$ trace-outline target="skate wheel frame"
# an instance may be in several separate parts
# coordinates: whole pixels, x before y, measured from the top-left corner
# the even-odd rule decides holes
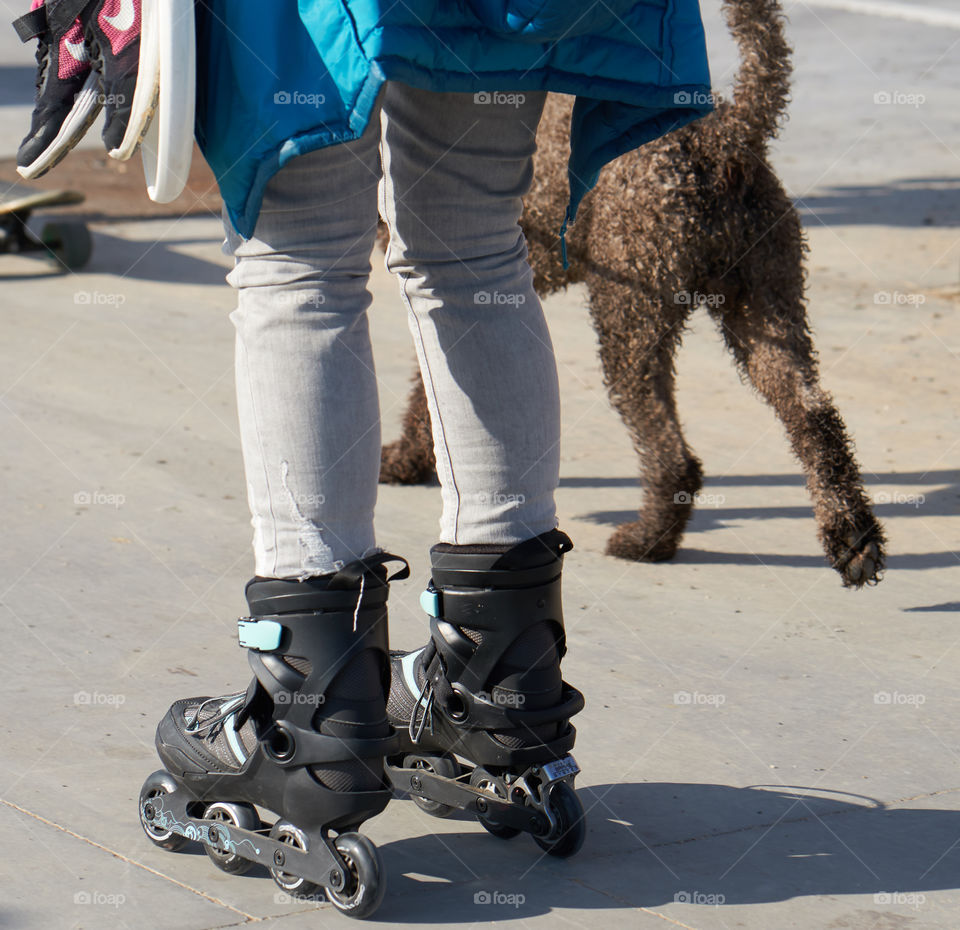
[[[571,783],[580,770],[572,756],[529,768],[520,775],[506,779],[478,766],[471,771],[468,785],[462,777],[445,778],[432,767],[406,764],[420,758],[435,758],[426,754],[408,754],[400,767],[387,762],[385,768],[395,790],[411,796],[422,809],[431,812],[429,805],[435,805],[442,810],[449,807],[472,812],[488,832],[505,839],[527,831],[547,853],[561,857],[572,855],[582,844],[585,833],[584,811]]]
[[[285,871],[278,867],[270,867],[270,874],[276,884],[286,893],[299,898],[308,898],[314,896],[321,889],[320,885],[305,878]],[[285,820],[278,820],[271,829],[270,836],[279,842],[306,852],[309,847],[309,842],[306,832]]]
[[[409,754],[404,757],[403,764],[404,769],[414,769],[425,770],[444,778],[452,780],[458,778],[461,773],[460,766],[451,755]],[[440,818],[446,818],[455,813],[457,807],[433,800],[424,795],[416,793],[415,782],[411,777],[411,796],[416,806],[429,815]]]
[[[170,774],[161,769],[146,780],[140,794],[140,820],[146,835],[156,845],[175,850],[189,840],[200,842],[217,865],[226,871],[240,873],[256,862],[268,868],[279,886],[293,895],[305,894],[307,889],[322,888],[333,905],[348,916],[360,919],[371,916],[382,901],[385,889],[382,865],[376,847],[368,838],[357,833],[343,833],[332,839],[325,834],[312,836],[284,821],[278,821],[266,836],[251,805],[216,801],[207,806],[216,816],[212,819],[192,816],[201,802],[181,788]]]
[[[470,784],[481,791],[492,794],[509,802],[508,790],[502,779],[492,776],[483,769],[478,767],[471,773]],[[511,839],[517,836],[522,832],[519,828],[498,822],[495,814],[485,813],[477,814],[477,819],[487,832],[500,839]]]

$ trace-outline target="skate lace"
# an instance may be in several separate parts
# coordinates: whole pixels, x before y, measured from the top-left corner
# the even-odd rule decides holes
[[[411,740],[415,744],[419,743],[425,726],[429,725],[431,734],[433,732],[432,711],[434,700],[434,692],[432,680],[427,679],[423,684],[412,712],[408,729]],[[421,704],[424,708],[418,724],[417,719]]]
[[[366,574],[361,574],[359,593],[353,617],[353,632],[357,633],[357,626],[358,618],[363,598]]]
[[[199,706],[192,721],[186,725],[185,732],[191,735],[198,735],[216,726],[224,721],[237,710],[235,703],[236,699],[243,696],[246,692],[242,691],[233,694],[205,699]],[[205,721],[201,721],[201,715],[206,705],[220,703],[220,710]]]

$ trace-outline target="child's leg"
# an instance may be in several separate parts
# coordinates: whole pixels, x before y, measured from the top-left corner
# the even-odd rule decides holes
[[[336,905],[357,917],[373,912],[383,892],[375,847],[352,830],[389,803],[383,759],[398,743],[386,715],[388,563],[398,558],[381,552],[356,559],[374,544],[372,517],[377,484],[380,440],[377,395],[367,325],[369,259],[377,224],[379,118],[362,139],[296,159],[271,180],[253,239],[228,238],[238,263],[228,278],[238,290],[238,309],[231,315],[237,329],[237,381],[242,445],[254,526],[257,576],[245,587],[249,613],[238,629],[255,676],[245,691],[216,697],[200,696],[175,702],[157,728],[157,746],[166,771],[151,777],[143,791],[179,797],[178,827],[191,818],[192,833],[170,833],[153,803],[141,809],[147,833],[160,845],[179,843],[181,834],[202,840],[221,869],[239,873],[256,861],[267,864],[285,892],[311,895],[316,881],[327,887]],[[289,858],[291,844],[313,852],[330,843],[330,829],[351,864],[344,873],[323,865],[324,858]],[[252,804],[277,818],[268,836]],[[230,840],[234,828],[259,831]]]
[[[570,786],[576,763],[563,759],[573,747],[575,731],[568,720],[583,707],[582,695],[561,680],[560,662],[566,648],[560,592],[563,555],[572,543],[556,526],[554,494],[558,481],[560,424],[556,363],[518,222],[531,181],[535,134],[545,95],[494,95],[489,103],[465,94],[433,94],[392,84],[385,95],[381,208],[392,235],[386,265],[398,274],[418,352],[432,418],[438,471],[444,498],[440,543],[431,550],[432,584],[423,602],[434,618],[427,647],[394,658],[388,711],[404,742],[404,758],[415,767],[397,777],[416,778],[425,767],[449,782],[431,801],[476,810],[478,788],[486,805],[507,800],[514,809],[480,820],[501,837],[532,830],[543,849],[561,857],[575,853],[584,838],[582,808]],[[467,781],[450,752],[474,765]]]
[[[559,470],[559,396],[554,352],[526,258],[526,247],[519,224],[523,196],[530,187],[536,131],[545,94],[519,95],[511,102],[477,102],[473,94],[434,93],[390,83],[383,101],[383,171],[380,206],[391,232],[386,266],[398,275],[418,353],[429,402],[444,505],[440,539],[446,543],[514,543],[555,528],[554,494]]]
[[[228,242],[238,263],[227,279],[238,290],[238,307],[231,316],[237,330],[236,374],[242,447],[254,533],[257,576],[300,579],[332,572],[374,545],[373,514],[378,478],[380,438],[378,398],[366,314],[371,298],[366,286],[377,223],[380,121],[375,113],[363,138],[310,153],[287,164],[269,183],[253,238],[245,241],[229,231]]]

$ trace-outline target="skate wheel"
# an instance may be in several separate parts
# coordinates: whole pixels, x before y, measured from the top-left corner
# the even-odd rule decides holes
[[[246,803],[214,802],[207,807],[202,818],[206,820],[213,820],[251,831],[259,829],[261,825],[259,817],[254,807]],[[254,865],[252,861],[228,850],[214,847],[204,842],[204,850],[213,863],[221,870],[230,874],[244,874]]]
[[[456,779],[460,774],[459,766],[452,757],[444,755],[407,755],[403,761],[403,767],[408,769],[412,768],[425,770],[447,779]],[[411,794],[412,799],[416,806],[431,816],[442,818],[449,817],[456,811],[455,807],[437,801]]]
[[[146,819],[144,815],[145,803],[176,791],[178,786],[172,776],[164,770],[160,770],[150,775],[143,784],[139,797],[139,813],[141,825],[147,837],[158,847],[173,851],[179,849],[189,841],[185,837],[172,831],[166,830]]]
[[[572,856],[582,847],[586,833],[585,815],[582,804],[574,790],[565,782],[558,782],[551,788],[548,798],[548,803],[558,822],[557,830],[545,837],[533,835],[535,842],[549,854],[561,858]]]
[[[41,231],[41,240],[48,250],[53,260],[65,271],[76,271],[88,262],[92,252],[92,238],[84,222],[48,222]]]
[[[385,884],[381,860],[375,845],[364,835],[349,831],[336,837],[334,844],[346,866],[347,882],[343,888],[335,889],[327,886],[326,895],[333,906],[346,915],[359,919],[367,918],[377,910],[384,896]]]
[[[495,794],[498,798],[507,799],[507,793],[502,784],[481,768],[477,768],[471,773],[470,784],[474,787]],[[522,833],[520,829],[498,823],[494,818],[481,814],[477,814],[478,821],[490,834],[501,839],[511,839]]]
[[[522,831],[517,828],[497,823],[482,815],[477,815],[478,821],[488,833],[500,839],[511,839],[519,835]]]
[[[290,896],[297,897],[309,898],[317,894],[321,889],[317,884],[294,874],[285,872],[277,868],[270,868],[270,873],[277,885]],[[280,820],[271,829],[269,836],[278,842],[293,846],[306,852],[310,846],[305,832],[288,821]]]

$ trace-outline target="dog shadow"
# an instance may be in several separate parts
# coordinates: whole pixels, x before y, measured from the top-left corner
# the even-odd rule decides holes
[[[794,200],[805,226],[874,224],[899,228],[928,226],[953,227],[960,225],[960,179],[932,177],[898,179],[882,185],[833,186],[819,189],[816,194]]]
[[[872,473],[868,476],[872,483],[915,488],[934,487],[929,491],[894,492],[884,491],[874,494],[873,511],[881,518],[960,516],[960,469],[943,469],[922,472]],[[720,529],[746,520],[783,518],[813,520],[811,506],[722,507],[724,496],[714,489],[737,486],[758,487],[804,487],[804,478],[799,475],[726,475],[709,478],[703,503],[695,506],[685,532],[688,539],[691,533]],[[819,568],[826,564],[825,556],[751,552],[715,552],[682,544],[672,562],[676,564],[753,565]],[[958,564],[956,551],[922,553],[890,553],[886,559],[890,570],[924,570],[953,567]],[[576,488],[630,487],[641,488],[636,478],[561,478],[560,486]],[[602,510],[576,515],[575,519],[601,525],[614,526],[637,519],[635,510]]]
[[[429,834],[381,846],[390,877],[390,919],[397,922],[464,923],[492,920],[519,921],[560,908],[592,909],[657,908],[674,903],[715,907],[778,902],[799,896],[872,895],[878,909],[894,906],[922,907],[926,892],[956,888],[960,854],[960,811],[934,808],[892,808],[872,798],[823,789],[786,786],[735,787],[715,784],[631,783],[581,787],[578,792],[588,814],[588,836],[583,848],[572,860],[557,860],[543,854],[527,836],[504,842],[475,829],[464,833]],[[429,906],[424,905],[423,885],[430,884]]]

